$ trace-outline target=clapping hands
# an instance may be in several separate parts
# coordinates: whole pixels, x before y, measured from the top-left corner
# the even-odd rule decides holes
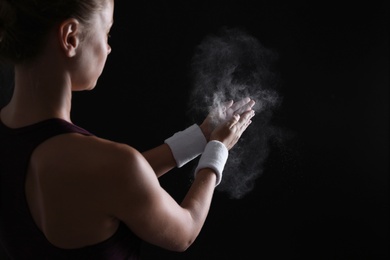
[[[256,102],[248,97],[235,102],[232,100],[219,104],[213,107],[205,119],[200,126],[207,140],[209,140],[210,134],[217,126],[233,118],[234,115],[241,115],[246,112],[250,111]]]

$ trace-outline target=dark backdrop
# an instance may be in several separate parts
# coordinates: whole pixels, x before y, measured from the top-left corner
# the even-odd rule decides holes
[[[223,26],[243,28],[266,46],[279,54],[277,69],[281,75],[279,93],[284,101],[273,116],[273,123],[289,132],[289,139],[272,146],[264,167],[264,173],[256,181],[254,190],[241,199],[232,199],[217,191],[204,227],[195,243],[185,253],[173,253],[145,244],[143,250],[144,259],[384,259],[388,257],[388,97],[389,82],[388,27],[388,1],[328,1],[324,2],[268,1],[242,1],[182,1],[177,3],[162,1],[139,3],[135,5],[133,1],[116,1],[115,22],[110,40],[113,50],[95,91],[74,94],[73,120],[78,124],[103,137],[130,144],[141,151],[160,144],[167,137],[191,123],[186,113],[191,81],[189,77],[190,61],[196,47],[207,35],[215,33]],[[192,169],[183,167],[162,178],[162,184],[177,200],[181,200],[189,185],[188,172]]]

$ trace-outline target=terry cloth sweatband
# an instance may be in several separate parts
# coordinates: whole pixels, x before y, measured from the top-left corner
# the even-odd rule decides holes
[[[172,136],[168,138],[164,141],[170,148],[178,168],[182,167],[184,165],[190,161],[194,159],[202,153],[207,143],[207,141],[200,128],[196,123],[182,131],[177,132]]]
[[[195,177],[199,170],[200,170],[204,168],[209,168],[214,170],[217,176],[216,183],[215,187],[216,186],[221,182],[223,170],[228,157],[228,150],[225,145],[221,142],[220,141],[212,140],[207,144],[205,149],[200,159],[197,167],[195,171]]]

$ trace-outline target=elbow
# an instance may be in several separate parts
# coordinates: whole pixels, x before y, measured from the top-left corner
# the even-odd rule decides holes
[[[171,242],[166,244],[165,246],[167,250],[173,251],[176,252],[185,252],[194,242],[197,236],[194,234],[189,234],[185,235],[182,233],[181,235],[177,234]]]
[[[172,248],[170,248],[171,251],[180,252],[184,252],[192,245],[195,240],[193,239],[189,240],[184,240],[180,243],[175,244]]]

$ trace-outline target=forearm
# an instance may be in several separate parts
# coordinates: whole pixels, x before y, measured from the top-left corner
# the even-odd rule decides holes
[[[204,224],[208,214],[210,207],[215,188],[216,179],[216,175],[210,168],[206,168],[199,171],[188,192],[184,198],[181,204],[183,208],[187,209],[191,216],[191,223],[189,227],[191,227],[192,241],[195,240]]]
[[[200,159],[197,167],[195,170],[195,179],[184,199],[181,205],[182,207],[187,209],[190,213],[193,221],[193,229],[195,234],[197,235],[203,225],[209,210],[213,194],[216,186],[220,183],[224,166],[228,156],[228,151],[223,143],[214,140],[208,143]]]
[[[163,175],[176,166],[176,162],[168,145],[167,144],[163,144],[147,151],[143,152],[142,154],[149,163],[155,172],[158,178],[159,177]]]
[[[200,170],[196,176],[188,192],[184,198],[181,204],[183,208],[191,209],[193,217],[201,217],[207,214],[215,188],[216,180],[216,175],[212,169],[208,168],[203,168],[205,169]]]
[[[178,132],[164,141],[164,144],[142,153],[156,173],[157,177],[160,177],[170,170],[175,167],[181,167],[202,153],[207,141],[205,135],[206,129],[207,127],[203,125],[200,127],[196,125],[192,125],[186,129]]]
[[[211,128],[209,120],[205,120],[200,126],[193,125],[183,131],[178,132],[173,136],[165,140],[164,144],[149,150],[142,153],[156,173],[157,177],[160,177],[170,170],[175,167],[181,167],[189,161],[196,157],[203,152],[204,147],[208,141],[210,136]]]

